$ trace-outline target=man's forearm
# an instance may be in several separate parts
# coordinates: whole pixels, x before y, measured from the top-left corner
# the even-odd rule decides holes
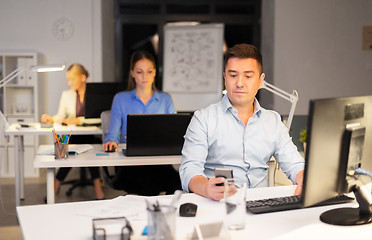
[[[296,183],[297,185],[301,185],[302,187],[303,182],[304,170],[301,170],[301,171],[297,173],[296,178],[295,177]]]
[[[189,191],[205,197],[208,197],[207,191],[207,187],[208,179],[207,179],[203,176],[202,176],[199,175],[192,178],[189,183]]]
[[[304,170],[301,170],[301,171],[297,173],[296,178],[295,178],[297,186],[294,193],[296,195],[300,195],[302,194],[302,190],[303,180]]]

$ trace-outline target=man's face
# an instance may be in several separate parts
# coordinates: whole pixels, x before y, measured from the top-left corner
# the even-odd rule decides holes
[[[258,90],[261,86],[265,76],[265,74],[261,73],[261,69],[259,65],[255,59],[249,58],[239,59],[241,58],[230,58],[227,63],[224,73],[225,83],[227,94],[231,103],[233,107],[248,107],[252,105],[256,94]]]

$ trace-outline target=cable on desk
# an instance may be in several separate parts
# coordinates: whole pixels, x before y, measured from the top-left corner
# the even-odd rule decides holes
[[[372,178],[372,173],[365,169],[361,168],[356,168],[355,171],[354,175],[363,175],[368,176]]]

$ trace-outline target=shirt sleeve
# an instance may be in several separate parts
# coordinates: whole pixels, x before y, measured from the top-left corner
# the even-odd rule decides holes
[[[167,107],[167,113],[168,113],[172,114],[177,113],[175,108],[170,94],[166,93],[167,99],[166,103]]]
[[[203,117],[200,111],[196,111],[189,125],[184,138],[184,145],[182,151],[182,161],[179,170],[183,191],[189,192],[188,185],[192,178],[199,175],[206,177],[204,173],[204,167],[208,151],[207,133],[206,122]]]
[[[68,117],[68,112],[66,104],[69,103],[71,103],[71,101],[69,98],[67,91],[63,91],[60,100],[57,114],[53,116],[53,121],[55,122],[59,122],[63,120]]]
[[[284,124],[280,121],[279,128],[280,126],[279,134],[277,137],[277,146],[276,150],[274,154],[275,159],[277,160],[281,168],[288,178],[295,184],[296,184],[295,180],[297,173],[304,169],[304,159],[299,153],[290,136],[287,129]]]
[[[118,145],[119,143],[122,126],[122,118],[121,103],[120,98],[117,94],[114,98],[113,103],[111,109],[111,113],[109,127],[108,131],[105,135],[104,142],[116,142]]]

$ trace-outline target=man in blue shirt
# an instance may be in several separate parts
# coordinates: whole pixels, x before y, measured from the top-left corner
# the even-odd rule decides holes
[[[223,198],[224,187],[215,185],[224,182],[224,177],[214,177],[214,167],[232,168],[235,179],[247,181],[247,186],[252,188],[268,186],[267,176],[268,162],[273,155],[289,179],[297,186],[295,194],[301,194],[304,164],[304,160],[298,152],[289,135],[288,130],[281,121],[280,115],[276,112],[262,108],[255,97],[263,82],[265,76],[262,65],[262,56],[256,47],[248,44],[240,44],[233,47],[225,54],[224,65],[224,76],[227,93],[219,103],[213,104],[206,108],[195,112],[186,133],[182,154],[182,162],[179,170],[183,189],[187,192],[192,192],[218,201]]]

